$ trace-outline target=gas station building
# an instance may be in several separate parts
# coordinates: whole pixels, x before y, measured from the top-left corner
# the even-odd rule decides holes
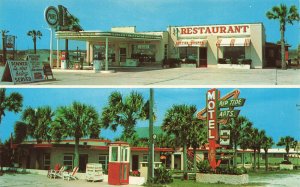
[[[200,68],[213,67],[220,67],[220,64],[251,64],[251,68],[263,68],[273,66],[280,64],[280,58],[277,63],[269,62],[268,57],[264,54],[273,54],[274,47],[270,49],[270,44],[266,49],[266,37],[264,27],[262,23],[248,23],[246,24],[233,24],[211,25],[187,26],[168,26],[166,31],[150,32],[138,32],[135,26],[127,27],[112,27],[110,32],[96,31],[81,31],[77,32],[71,31],[59,31],[55,33],[58,40],[64,39],[80,41],[86,42],[86,49],[87,51],[85,60],[89,65],[93,64],[94,60],[102,60],[106,67],[116,67],[129,66],[133,67],[147,65],[163,65],[165,59],[179,59],[182,64],[192,64],[196,67]],[[271,60],[274,61],[274,56]]]

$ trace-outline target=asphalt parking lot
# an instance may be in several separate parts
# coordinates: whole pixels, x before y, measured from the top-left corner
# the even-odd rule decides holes
[[[115,73],[105,74],[107,73],[96,73],[92,70],[67,70],[53,69],[54,76],[56,80],[54,81],[49,81],[30,83],[26,85],[50,85],[48,86],[64,85],[95,86],[95,85],[102,86],[155,86],[159,87],[168,86],[175,87],[215,85],[236,85],[249,86],[247,85],[256,86],[272,86],[276,85],[295,86],[300,86],[300,69],[294,69],[283,70],[279,69],[252,69],[248,70],[232,69],[206,68],[173,68],[169,69],[153,68],[143,68],[139,67],[137,68],[121,68],[115,69]],[[0,82],[3,85],[14,85],[10,82]]]

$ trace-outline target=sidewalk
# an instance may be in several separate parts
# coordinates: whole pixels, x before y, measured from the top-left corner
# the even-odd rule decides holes
[[[102,73],[96,73],[92,70],[64,70],[54,69],[53,71],[56,81],[50,81],[31,83],[28,85],[49,85],[53,86],[58,85],[68,85],[91,86],[95,85],[106,86],[112,86],[116,85],[125,86],[174,86],[178,87],[212,85],[241,85],[245,86],[249,85],[260,86],[272,86],[277,85],[296,86],[300,85],[300,69],[277,70],[275,69],[253,69],[247,70],[229,69],[207,68],[178,68],[166,69],[134,68],[117,68],[115,73],[106,74]],[[0,82],[1,85],[12,85],[14,83]]]

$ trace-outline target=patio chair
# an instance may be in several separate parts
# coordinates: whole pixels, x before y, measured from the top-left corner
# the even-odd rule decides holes
[[[58,170],[51,170],[49,176],[50,174],[50,178],[54,178],[55,180],[56,177],[61,178],[63,178],[63,173],[65,169],[65,166],[63,166]]]
[[[79,179],[75,176],[79,168],[80,167],[74,167],[73,171],[71,172],[65,172],[64,171],[63,176],[64,181],[65,179],[69,181],[72,179],[77,180]]]
[[[60,169],[60,165],[58,164],[57,163],[54,167],[54,169],[50,169],[50,166],[47,174],[48,179],[49,178],[51,178],[51,174],[55,171],[57,171],[57,173]]]

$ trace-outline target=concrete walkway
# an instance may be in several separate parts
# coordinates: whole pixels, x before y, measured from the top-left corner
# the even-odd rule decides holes
[[[152,68],[118,68],[115,73],[110,74],[96,73],[92,70],[82,70],[84,71],[76,70],[53,70],[56,81],[49,81],[33,83],[29,85],[73,85],[86,86],[97,85],[108,86],[113,85],[128,86],[166,86],[166,85],[174,87],[184,86],[219,85],[241,85],[245,86],[248,85],[263,86],[286,85],[291,86],[300,85],[300,69],[277,70],[275,69],[253,69],[247,70],[229,69],[207,68],[174,68],[170,69]],[[12,83],[0,82],[3,85],[13,85]]]
[[[3,187],[83,187],[81,186],[88,187],[100,187],[98,186],[105,187],[113,187],[111,186],[110,184],[109,186],[107,182],[88,182],[84,180],[73,180],[69,181],[61,179],[50,179],[45,176],[46,175],[32,174],[5,174],[2,176],[0,176],[0,186]],[[126,187],[140,187],[137,185],[126,185]]]

